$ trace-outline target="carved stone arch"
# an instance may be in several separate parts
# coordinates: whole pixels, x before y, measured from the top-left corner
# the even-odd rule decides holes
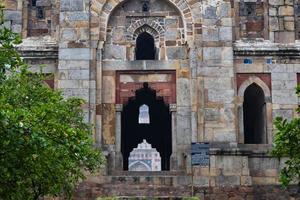
[[[155,30],[157,33],[162,34],[165,32],[165,29],[161,26],[159,21],[156,20],[143,18],[143,19],[138,20],[131,24],[130,25],[127,30],[129,32],[127,33],[132,33],[132,34],[139,28],[145,25],[146,25]]]
[[[243,98],[245,91],[248,87],[249,86],[254,83],[258,85],[263,91],[265,95],[266,100],[271,98],[271,92],[269,88],[266,83],[259,78],[260,77],[254,76],[250,76],[248,79],[243,82],[239,88],[238,92],[238,96]]]
[[[149,19],[140,19],[142,20],[138,20],[133,23],[128,27],[127,31],[130,36],[132,36],[132,39],[135,40],[140,33],[145,32],[149,33],[150,34],[156,39],[163,36],[165,32],[164,26],[163,28],[158,21]]]
[[[106,39],[106,30],[110,16],[111,14],[118,5],[122,3],[127,0],[107,0],[104,2],[101,0],[92,0],[91,10],[92,16],[92,21],[97,22],[94,24],[98,24],[98,30],[96,30],[97,26],[91,27],[94,29],[94,33],[91,35],[98,36],[100,41],[105,41]],[[184,31],[185,39],[186,41],[188,37],[193,37],[194,32],[193,31],[193,22],[192,11],[188,2],[185,0],[177,1],[179,0],[165,0],[170,3],[177,9],[180,14],[183,21],[184,27]]]
[[[131,163],[129,167],[130,168],[135,168],[142,167],[144,169],[146,169],[142,171],[152,171],[152,170],[148,165],[143,162],[139,161],[134,161],[136,162]]]
[[[159,40],[160,36],[160,34],[157,30],[153,28],[148,25],[147,26],[146,24],[138,28],[131,34],[132,36],[132,40],[136,40],[136,39],[141,33],[146,32],[150,34],[155,40],[155,41]]]

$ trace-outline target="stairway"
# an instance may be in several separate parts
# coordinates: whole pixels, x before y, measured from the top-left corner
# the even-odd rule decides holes
[[[135,172],[120,172],[113,175],[104,177],[100,180],[93,178],[79,185],[75,194],[74,200],[92,200],[98,197],[120,197],[126,199],[138,198],[141,199],[147,199],[155,197],[155,199],[178,199],[176,198],[191,196],[191,177],[186,175],[182,172],[154,172],[149,173],[141,172],[143,173]]]

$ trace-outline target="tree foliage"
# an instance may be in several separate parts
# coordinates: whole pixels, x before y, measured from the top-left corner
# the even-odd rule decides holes
[[[276,117],[275,124],[277,131],[274,142],[274,147],[272,151],[273,155],[279,158],[286,157],[287,159],[285,165],[281,171],[280,176],[280,181],[284,187],[288,185],[288,184],[297,182],[300,186],[300,118],[297,117],[289,121],[280,117]],[[298,85],[296,94],[299,96],[300,92],[300,88]],[[300,114],[300,109],[298,108],[296,113]]]
[[[13,46],[20,43],[20,37],[6,28],[2,26],[0,30],[0,41],[1,45],[0,50],[0,111],[0,200],[27,200],[38,199],[45,196],[56,196],[63,195],[70,198],[74,187],[77,183],[83,179],[86,172],[95,172],[104,164],[104,159],[100,151],[93,147],[92,132],[91,126],[84,122],[84,116],[81,106],[85,101],[76,98],[64,99],[61,92],[52,90],[44,82],[45,76],[42,74],[33,74],[28,71],[27,65],[23,62],[18,53]]]
[[[16,69],[16,67],[24,67],[25,63],[22,60],[19,54],[15,49],[15,45],[19,44],[21,43],[21,39],[19,35],[15,33],[14,33],[4,25],[3,6],[0,5],[0,54],[1,52],[0,59],[0,81],[4,78],[5,74],[7,71],[11,71]]]

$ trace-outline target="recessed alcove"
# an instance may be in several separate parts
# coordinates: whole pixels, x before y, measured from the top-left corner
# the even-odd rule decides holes
[[[170,170],[170,158],[172,151],[172,145],[171,116],[169,108],[162,97],[156,97],[156,91],[149,87],[148,83],[144,83],[142,88],[135,91],[135,96],[131,97],[128,102],[123,108],[121,120],[121,150],[123,157],[123,169],[128,171],[128,158],[131,151],[140,143],[145,139],[160,153],[162,166],[161,165],[162,170]],[[147,105],[149,108],[150,123],[139,123],[139,110],[142,105]]]
[[[155,60],[156,51],[155,47],[154,40],[153,36],[146,32],[142,32],[137,38],[136,43],[136,60]]]

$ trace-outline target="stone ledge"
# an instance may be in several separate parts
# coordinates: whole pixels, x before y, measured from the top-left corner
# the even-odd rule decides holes
[[[234,55],[237,56],[279,56],[292,57],[296,57],[296,58],[300,57],[300,44],[299,40],[294,43],[280,44],[282,43],[273,43],[270,41],[266,40],[262,40],[256,39],[258,40],[244,40],[236,41],[233,45],[234,51]]]
[[[42,37],[32,37],[23,39],[23,42],[19,45],[17,45],[17,49],[20,53],[23,58],[27,60],[30,59],[40,59],[38,60],[45,59],[58,59],[58,46],[57,41],[56,41],[52,38],[49,36],[46,36]]]

